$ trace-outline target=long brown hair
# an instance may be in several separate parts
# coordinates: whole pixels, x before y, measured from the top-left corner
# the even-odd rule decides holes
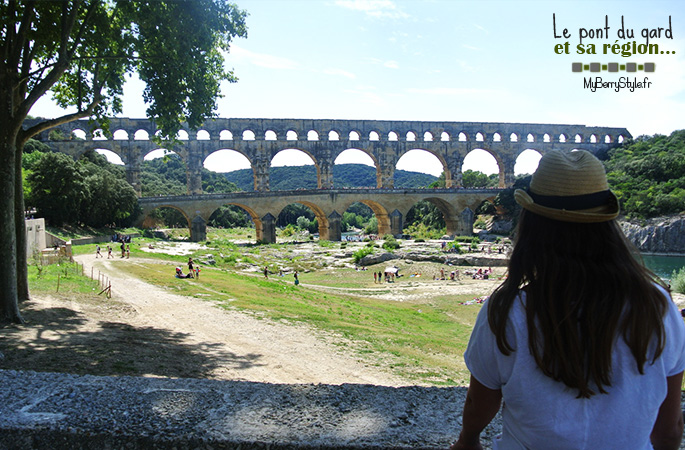
[[[637,252],[627,240],[615,220],[605,222],[584,224],[557,221],[523,210],[518,225],[516,240],[508,266],[508,278],[494,291],[489,301],[488,320],[502,354],[508,355],[514,350],[506,339],[506,325],[509,311],[521,288],[526,292],[526,316],[529,339],[528,346],[537,364],[544,374],[579,391],[578,397],[588,398],[597,393],[607,393],[604,388],[611,385],[612,349],[618,337],[622,337],[630,349],[641,374],[648,359],[653,363],[663,350],[665,340],[663,322],[668,301],[655,286],[660,280],[636,260]],[[653,339],[657,343],[653,354],[648,354]]]

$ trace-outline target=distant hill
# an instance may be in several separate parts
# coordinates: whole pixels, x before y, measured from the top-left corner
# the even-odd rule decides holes
[[[295,166],[273,167],[270,170],[270,190],[316,189],[317,185],[316,170],[315,165]],[[375,168],[361,164],[340,164],[333,167],[333,183],[335,188],[354,187],[377,187]],[[438,179],[435,176],[423,173],[400,170],[395,170],[394,187],[399,188],[415,188],[426,187]],[[239,189],[246,191],[254,191],[253,169],[242,169],[223,174],[227,180],[237,185]]]

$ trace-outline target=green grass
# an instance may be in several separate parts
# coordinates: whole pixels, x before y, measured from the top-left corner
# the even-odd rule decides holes
[[[326,292],[315,288],[294,285],[291,277],[271,277],[267,280],[259,275],[249,275],[214,269],[204,269],[199,280],[174,278],[172,264],[140,263],[121,267],[133,275],[151,283],[165,287],[179,294],[213,300],[226,309],[234,308],[272,319],[306,323],[320,329],[342,337],[346,346],[351,340],[353,348],[369,360],[383,359],[401,375],[430,384],[462,384],[468,381],[468,372],[464,366],[462,357],[479,307],[458,305],[464,298],[439,299],[430,303],[398,302]],[[311,283],[310,274],[301,275],[302,283]],[[366,277],[372,276],[370,272],[356,272],[350,269],[350,275],[362,274]]]
[[[30,288],[32,292],[54,293],[58,292],[62,294],[91,294],[95,291],[99,291],[97,280],[93,281],[87,274],[83,274],[81,265],[69,262],[63,262],[59,264],[45,265],[28,265],[28,279]]]

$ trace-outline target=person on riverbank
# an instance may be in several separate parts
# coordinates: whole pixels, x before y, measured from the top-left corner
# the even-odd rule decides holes
[[[551,151],[543,156],[527,190],[515,190],[515,200],[523,207],[508,268],[508,277],[494,292],[479,312],[464,358],[472,376],[463,412],[463,428],[452,450],[480,449],[480,432],[494,418],[504,400],[502,412],[503,431],[493,444],[494,449],[575,449],[582,448],[678,449],[682,436],[681,385],[685,363],[685,325],[669,293],[658,278],[640,264],[616,221],[619,210],[617,197],[609,190],[603,164],[587,151]]]
[[[96,245],[96,258],[101,257],[99,258],[104,258],[102,254],[101,253],[101,249],[99,245],[97,243]]]

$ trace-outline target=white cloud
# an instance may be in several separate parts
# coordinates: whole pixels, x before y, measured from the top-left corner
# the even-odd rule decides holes
[[[329,75],[342,76],[347,78],[354,79],[356,78],[356,74],[346,71],[342,69],[334,68],[329,68],[324,70],[323,69],[323,73]]]
[[[490,89],[461,88],[437,87],[435,88],[411,88],[407,89],[407,92],[412,94],[433,95],[442,95],[440,96],[448,95],[452,96],[480,94],[481,95],[491,95],[496,94],[497,91]]]
[[[400,10],[394,2],[390,0],[336,0],[335,4],[341,7],[356,11],[360,11],[371,17],[378,18],[405,19],[410,17],[408,14]]]
[[[283,57],[249,51],[239,46],[233,45],[231,48],[231,56],[235,59],[244,59],[254,65],[270,69],[283,69],[292,70],[298,68],[298,64],[293,60]]]

